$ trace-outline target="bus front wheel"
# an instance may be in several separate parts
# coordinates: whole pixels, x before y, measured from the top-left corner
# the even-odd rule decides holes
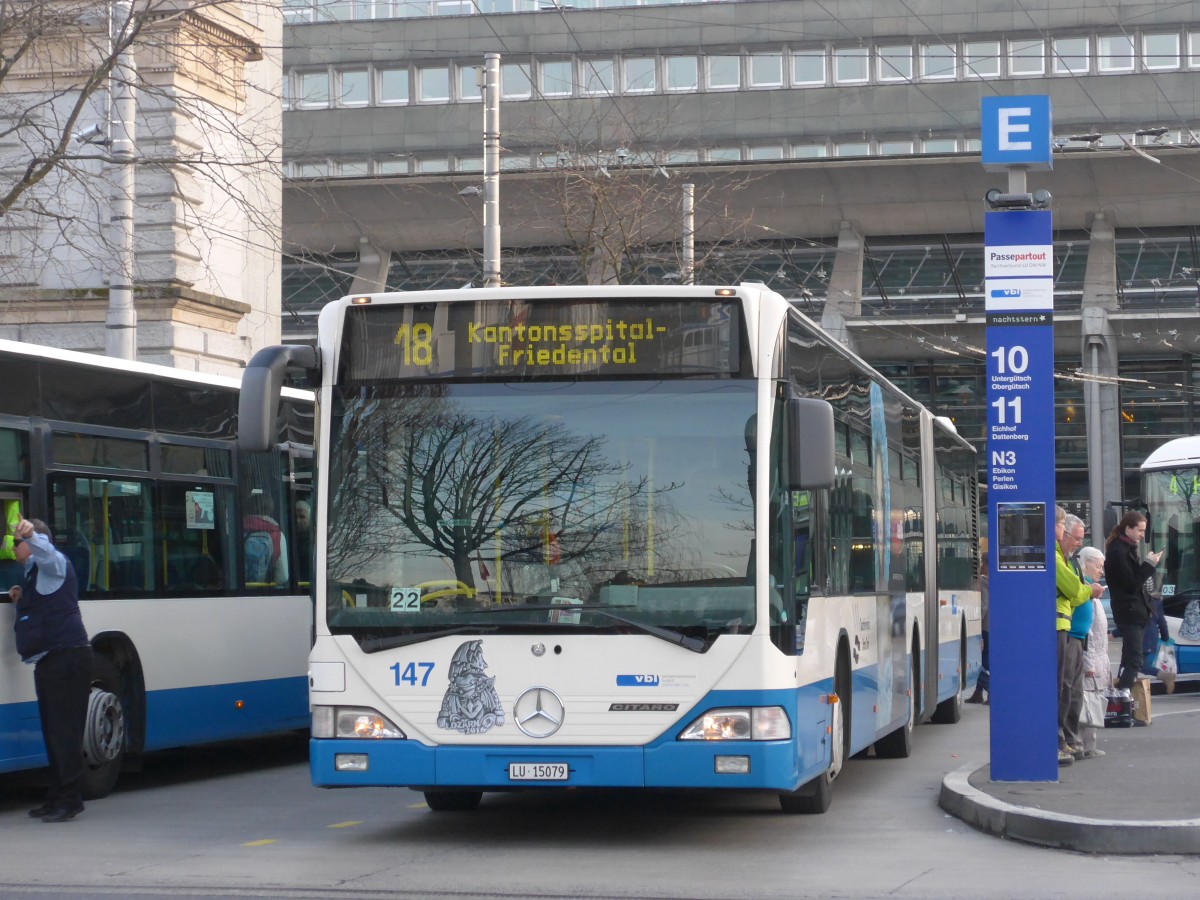
[[[839,656],[835,685],[836,701],[830,704],[830,764],[828,769],[795,791],[778,795],[782,812],[790,814],[822,814],[828,810],[832,801],[832,783],[840,773],[849,752],[849,731],[847,719],[850,705],[850,684],[849,663],[846,655],[843,651]]]
[[[474,811],[481,802],[482,792],[476,791],[424,791],[425,801],[430,810],[439,812],[446,811]]]
[[[82,782],[82,796],[89,800],[102,798],[112,792],[123,766],[126,749],[126,719],[121,697],[123,684],[121,677],[115,666],[107,657],[98,654],[94,656],[91,692],[89,698],[83,745],[84,767]]]

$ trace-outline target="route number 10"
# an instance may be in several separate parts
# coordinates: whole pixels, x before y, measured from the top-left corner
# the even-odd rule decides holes
[[[997,359],[998,373],[1002,375],[1008,373],[1021,374],[1028,368],[1028,352],[1025,347],[1018,345],[1010,348],[999,347],[990,354]]]

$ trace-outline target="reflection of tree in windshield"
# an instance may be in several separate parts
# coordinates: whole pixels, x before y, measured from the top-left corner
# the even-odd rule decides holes
[[[466,411],[435,385],[411,389],[404,397],[348,403],[335,441],[330,542],[330,576],[344,581],[395,554],[406,553],[445,558],[454,575],[473,595],[476,584],[473,561],[486,579],[485,558],[566,568],[571,560],[645,556],[652,546],[656,555],[668,548],[673,517],[666,495],[678,485],[651,487],[648,477],[631,475],[629,463],[607,456],[604,436],[576,434],[552,417],[486,415]]]

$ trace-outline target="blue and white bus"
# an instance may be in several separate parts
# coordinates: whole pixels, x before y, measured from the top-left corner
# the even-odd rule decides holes
[[[0,774],[46,765],[31,667],[21,663],[12,640],[13,608],[6,591],[23,577],[13,554],[12,530],[22,515],[48,523],[57,547],[72,561],[80,588],[82,615],[96,655],[85,739],[85,798],[109,793],[122,769],[147,751],[308,727],[306,671],[313,617],[310,595],[311,533],[303,530],[311,492],[312,393],[284,389],[279,442],[262,453],[242,453],[235,447],[238,381],[9,341],[0,341],[0,680]],[[279,549],[270,567],[254,565],[255,547]]]
[[[1200,436],[1190,436],[1170,440],[1152,452],[1141,465],[1141,500],[1147,516],[1146,548],[1162,551],[1160,591],[1175,650],[1179,674],[1200,674]]]
[[[240,417],[244,446],[255,450],[271,443],[275,389],[289,365],[306,369],[317,393],[316,637],[310,660],[311,776],[319,786],[403,785],[423,791],[432,810],[474,808],[485,791],[562,787],[720,788],[774,792],[788,812],[823,812],[846,757],[871,749],[879,756],[908,756],[917,722],[957,720],[980,659],[976,466],[971,446],[778,296],[759,285],[740,286],[513,288],[354,296],[329,304],[320,315],[317,348],[290,346],[261,350],[244,372]]]

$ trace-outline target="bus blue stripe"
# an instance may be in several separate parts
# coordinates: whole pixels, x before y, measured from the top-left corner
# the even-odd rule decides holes
[[[307,728],[309,724],[307,681],[305,677],[288,678],[153,691],[147,695],[147,725],[146,750],[154,750],[191,744],[235,739],[278,731]]]

